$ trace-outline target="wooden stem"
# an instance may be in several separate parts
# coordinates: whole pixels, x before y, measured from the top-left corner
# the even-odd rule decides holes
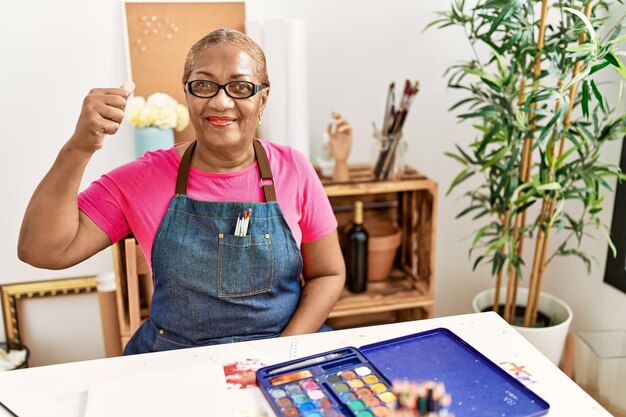
[[[496,282],[494,297],[493,306],[493,311],[498,312],[499,301],[500,297],[500,290],[502,279],[502,275],[503,269],[501,268],[497,275]],[[508,209],[505,214],[503,222],[502,221],[503,229],[502,236],[506,236],[508,234],[510,217],[510,212]],[[505,254],[505,249],[506,245],[504,242],[499,249],[500,253]]]
[[[540,212],[538,224],[540,225],[535,242],[535,247],[530,279],[530,283],[537,283],[540,275],[541,266],[545,259],[546,247],[546,235],[542,227],[548,228],[549,227],[546,223],[546,215],[550,212],[548,209],[549,194],[546,194],[542,200],[542,206]],[[530,326],[534,327],[536,314],[533,313],[537,311],[536,306],[538,299],[536,296],[528,297],[524,318],[524,326],[528,327]],[[551,144],[549,150],[553,162],[555,157],[555,148],[553,142],[556,135],[556,126],[552,133]],[[552,163],[549,167],[548,182],[553,181],[554,166]],[[561,102],[557,99],[555,107],[555,113],[560,108]],[[562,80],[559,80],[558,87],[561,88],[563,84]],[[536,285],[530,287],[532,290]]]
[[[542,201],[542,205],[540,215],[540,228],[537,232],[537,236],[535,242],[535,247],[531,272],[529,290],[529,294],[526,307],[524,319],[524,326],[529,327],[535,326],[532,322],[533,313],[537,299],[534,295],[534,291],[537,286],[536,284],[538,279],[539,268],[545,247],[545,234],[541,228],[544,224],[547,210],[547,200],[545,197]],[[531,290],[533,293],[532,297],[530,294]]]
[[[508,279],[507,282],[507,292],[505,300],[504,309],[502,315],[505,321],[512,323],[514,319],[516,286],[514,286],[514,292],[512,298],[510,292],[512,276],[517,276],[515,269],[509,261],[507,272]],[[518,99],[518,106],[522,106],[524,102],[525,96],[526,81],[523,77],[520,81]],[[499,305],[500,289],[502,281],[502,270],[500,270],[496,282],[494,302],[495,305]],[[508,233],[510,221],[510,210],[507,210],[505,217],[505,222],[507,233]],[[519,229],[514,228],[513,245],[515,249],[518,236],[516,231]],[[517,221],[517,215],[514,220]],[[504,245],[500,248],[503,249]],[[493,309],[497,312],[496,308]]]
[[[546,231],[541,243],[540,251],[540,255],[537,266],[533,260],[533,269],[537,271],[535,279],[531,280],[532,288],[529,288],[529,296],[524,325],[534,327],[538,313],[538,302],[543,282],[548,248],[551,235],[551,227],[546,224]],[[569,94],[569,106],[563,122],[563,131],[569,126],[576,96],[577,82],[570,87]],[[556,203],[556,198],[549,195],[543,201],[543,207],[549,199],[547,214],[547,219],[551,219],[554,214]],[[564,131],[560,140],[558,157],[554,158],[554,147],[551,151],[553,164],[558,160],[563,153],[565,148],[566,136]],[[580,61],[576,61],[572,73],[572,78],[576,77],[580,71],[581,65]],[[589,17],[591,13],[591,0],[585,4],[584,12],[585,16]],[[586,38],[584,31],[579,37],[579,44],[584,43]],[[550,171],[550,177],[554,173],[555,166],[551,164]],[[528,324],[525,323],[528,316]]]
[[[510,278],[507,288],[507,292],[511,291],[510,292],[508,309],[508,315],[510,318],[510,323],[514,322],[515,316],[515,312],[517,296],[517,291],[520,279],[520,278],[516,269],[511,267],[509,273],[512,278]],[[524,102],[524,92],[526,84],[525,80],[522,80],[520,87],[520,95],[518,99],[518,106],[522,106]],[[516,247],[516,255],[521,257],[521,252],[523,249],[523,241],[518,245]],[[522,224],[525,225],[525,219],[522,215]],[[530,171],[528,170],[525,175],[525,177],[528,177]],[[509,290],[512,288],[512,291]],[[516,235],[518,231],[517,229]]]
[[[533,81],[531,89],[533,93],[539,88],[539,80],[541,73],[541,67],[546,25],[548,4],[548,0],[542,0],[541,14],[537,39],[537,53],[535,57],[533,72]],[[521,159],[520,170],[520,182],[525,183],[529,181],[532,162],[532,136],[527,136],[524,142]],[[513,233],[514,237],[515,252],[517,256],[521,257],[522,255],[525,235],[519,231],[525,229],[526,219],[526,211],[515,213]],[[517,291],[517,284],[519,278],[516,270],[510,270],[508,283],[514,286],[513,291],[507,290],[507,299],[509,303],[506,307],[509,311],[510,316],[514,315],[514,311]],[[529,131],[532,132],[535,125],[534,118],[534,113],[531,113]],[[533,110],[536,106],[535,102],[530,105]]]

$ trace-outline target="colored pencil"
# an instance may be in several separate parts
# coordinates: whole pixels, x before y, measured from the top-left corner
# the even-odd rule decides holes
[[[445,393],[445,388],[444,384],[440,382],[428,381],[422,383],[418,383],[411,381],[404,380],[393,382],[392,389],[397,398],[397,402],[391,414],[391,417],[453,417],[455,414],[449,413],[448,408],[451,403],[451,396]]]

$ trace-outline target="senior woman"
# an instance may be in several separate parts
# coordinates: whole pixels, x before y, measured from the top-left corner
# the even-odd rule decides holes
[[[336,232],[337,223],[324,190],[307,158],[290,147],[254,138],[270,93],[264,53],[248,36],[234,30],[220,28],[206,36],[190,48],[184,67],[183,84],[196,141],[147,154],[108,173],[78,195],[79,185],[85,168],[92,155],[103,146],[105,135],[114,135],[122,121],[126,102],[135,85],[126,82],[121,88],[93,89],[85,99],[75,132],[61,150],[52,167],[33,194],[24,217],[18,247],[19,259],[39,268],[62,269],[81,262],[132,232],[149,258],[155,285],[150,315],[127,344],[125,355],[319,331],[342,291],[346,275]],[[247,228],[237,228],[238,219],[245,213]]]

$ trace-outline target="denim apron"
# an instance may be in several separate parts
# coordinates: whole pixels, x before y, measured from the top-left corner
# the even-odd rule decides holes
[[[276,200],[271,171],[265,151],[259,142],[254,140],[254,150],[266,203],[209,202],[194,200],[186,196],[188,173],[196,141],[191,144],[182,156],[177,179],[176,192],[157,231],[152,250],[152,267],[154,287],[150,316],[127,343],[124,355],[234,342],[279,336],[297,308],[301,292],[302,257],[296,242]],[[247,235],[242,237],[234,235],[238,214],[252,208]]]

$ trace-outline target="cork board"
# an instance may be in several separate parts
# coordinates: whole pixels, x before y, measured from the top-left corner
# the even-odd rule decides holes
[[[245,2],[215,3],[145,3],[125,2],[124,9],[126,27],[129,73],[136,85],[135,95],[146,97],[155,92],[161,92],[169,94],[182,104],[186,105],[182,81],[184,61],[191,46],[201,38],[213,30],[223,27],[228,27],[245,32]],[[176,132],[176,141],[195,139],[191,124],[182,132]]]

